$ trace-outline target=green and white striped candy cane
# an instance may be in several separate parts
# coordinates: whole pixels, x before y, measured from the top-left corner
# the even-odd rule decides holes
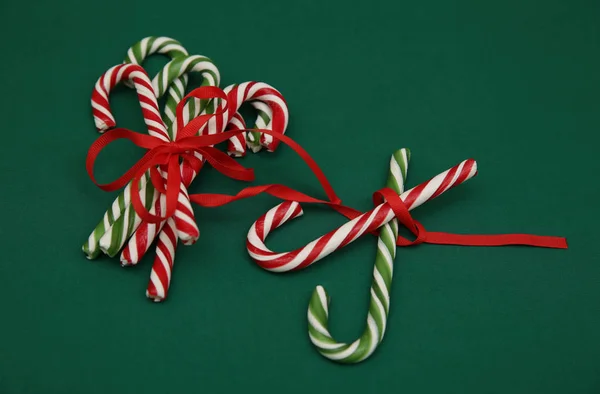
[[[118,245],[130,235],[135,227],[135,215],[127,208],[131,205],[129,200],[131,184],[128,184],[113,203],[110,209],[106,211],[103,217],[88,238],[82,249],[89,259],[95,259],[101,252],[100,241],[104,236],[104,244]],[[155,54],[163,54],[172,58],[188,56],[188,51],[177,41],[167,37],[147,37],[133,45],[128,51],[124,63],[129,63],[141,65],[148,56]],[[183,75],[174,82],[172,88],[176,93],[170,92],[167,103],[174,100],[179,101],[177,97],[179,92],[184,92],[187,85],[187,76]],[[146,187],[146,178],[144,177],[140,183],[140,188],[145,188],[144,198],[147,203],[151,205],[155,197],[154,189],[151,184]],[[174,117],[162,116],[169,130],[169,135],[172,135],[171,127]],[[113,255],[119,250],[110,246],[106,248],[109,255]],[[118,220],[117,227],[112,231],[113,226]],[[105,237],[106,232],[110,232],[109,236]]]
[[[162,97],[167,89],[171,88],[165,107],[164,114],[172,123],[175,118],[177,104],[185,95],[185,86],[176,82],[182,77],[191,72],[197,72],[201,74],[203,78],[201,86],[219,86],[220,80],[220,75],[218,70],[212,61],[208,57],[197,55],[179,57],[172,60],[153,78],[152,83],[158,97]],[[199,100],[195,99],[189,101],[186,106],[188,109],[184,113],[183,123],[187,124],[190,119],[202,112],[209,103],[207,100]],[[176,132],[175,126],[171,138],[174,139]]]
[[[386,327],[390,304],[390,295],[393,273],[393,263],[396,253],[396,241],[398,234],[398,222],[396,218],[381,227],[378,239],[378,246],[373,274],[373,282],[370,290],[371,298],[367,320],[367,326],[360,338],[351,343],[341,343],[334,340],[328,329],[328,312],[329,297],[323,286],[317,286],[310,300],[308,311],[309,336],[312,343],[324,357],[342,363],[357,363],[363,361],[371,355],[383,339]],[[407,149],[401,149],[394,153],[390,162],[390,169],[387,186],[399,194],[403,193],[411,151]]]

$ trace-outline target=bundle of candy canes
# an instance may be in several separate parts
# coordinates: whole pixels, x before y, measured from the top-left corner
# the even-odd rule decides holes
[[[396,247],[425,243],[481,246],[522,245],[557,248],[566,248],[565,238],[519,234],[484,236],[427,232],[408,212],[475,176],[478,168],[474,160],[466,160],[408,191],[403,191],[411,152],[402,148],[392,155],[386,187],[374,194],[375,208],[365,213],[343,206],[318,166],[300,146],[285,136],[289,115],[287,104],[278,90],[262,82],[246,82],[219,89],[220,73],[208,57],[190,54],[177,40],[164,37],[147,37],[129,48],[124,62],[107,70],[95,84],[92,97],[93,116],[97,130],[103,134],[88,151],[87,170],[93,180],[93,163],[100,150],[115,139],[128,138],[149,151],[125,176],[109,185],[99,185],[105,190],[123,189],[81,248],[90,260],[103,253],[112,257],[119,253],[122,266],[134,266],[154,244],[155,256],[146,293],[147,297],[157,302],[165,300],[170,286],[176,248],[179,241],[186,245],[194,244],[200,235],[191,202],[208,207],[218,206],[264,192],[285,200],[262,216],[250,227],[247,239],[248,253],[259,266],[274,273],[304,269],[369,232],[378,236],[378,243],[366,329],[362,336],[352,343],[341,343],[334,340],[327,327],[329,296],[319,285],[313,293],[308,310],[309,338],[321,354],[330,359],[346,363],[360,362],[370,356],[384,337],[390,304],[390,293]],[[281,185],[250,186],[234,196],[207,194],[190,195],[187,190],[206,162],[234,179],[252,180],[251,171],[240,166],[231,157],[245,156],[246,149],[274,151],[281,141],[287,144],[308,163],[326,192],[328,200],[320,200]],[[271,251],[264,242],[270,231],[303,214],[298,202],[326,204],[350,219],[347,223],[296,250],[282,253]],[[122,129],[114,129],[117,125],[109,104],[110,91],[122,83],[136,90],[148,133],[144,136]],[[141,66],[146,58],[155,54],[166,55],[171,59],[152,80]],[[247,101],[258,112],[253,128],[249,130],[238,110]],[[202,79],[201,87],[186,95],[189,73],[199,73]],[[398,236],[399,223],[405,226],[417,237],[413,242]],[[228,140],[227,156],[214,148],[215,144]],[[165,104],[162,114],[157,101],[164,96]]]
[[[217,68],[209,58],[197,55],[189,55],[186,49],[177,41],[166,37],[148,37],[137,43],[128,50],[124,63],[111,68],[102,75],[95,85],[92,97],[93,116],[97,130],[102,134],[117,125],[109,104],[109,95],[116,85],[123,83],[136,89],[149,135],[172,142],[177,137],[176,106],[185,96],[189,73],[199,73],[203,79],[202,86],[219,86],[220,76]],[[200,236],[186,189],[195,178],[204,164],[203,158],[197,154],[199,160],[192,165],[187,161],[181,165],[182,180],[176,213],[173,217],[159,223],[144,222],[131,205],[131,183],[120,193],[91,234],[82,248],[88,258],[95,259],[101,252],[112,257],[121,252],[120,259],[123,266],[135,266],[155,242],[156,253],[146,295],[156,301],[162,301],[167,297],[178,240],[187,245],[193,244]],[[288,121],[288,108],[281,94],[269,85],[257,82],[247,82],[226,87],[225,92],[236,99],[229,102],[229,107],[237,109],[228,112],[227,116],[212,118],[201,132],[213,135],[226,130],[247,129],[244,120],[237,110],[245,102],[249,102],[257,111],[255,127],[285,132]],[[263,147],[271,151],[276,149],[278,143],[269,136],[254,132],[240,134],[228,141],[228,154],[238,157],[245,156],[246,146],[254,152],[260,151]],[[155,214],[165,210],[165,196],[157,192],[145,176],[140,184],[145,205]],[[199,115],[214,113],[216,101],[190,100],[184,108],[184,124]],[[154,54],[168,55],[171,59],[151,81],[145,71],[139,66],[145,59]],[[162,115],[156,100],[167,94]]]

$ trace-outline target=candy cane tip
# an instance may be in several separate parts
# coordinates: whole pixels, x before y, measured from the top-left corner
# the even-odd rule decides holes
[[[150,292],[146,291],[146,297],[150,299],[152,301],[156,303],[157,303],[161,302],[165,300],[165,297],[162,297],[156,294],[150,294]]]
[[[245,151],[233,150],[227,152],[229,156],[240,158],[238,157],[244,157],[245,155]]]
[[[411,150],[407,148],[403,148],[398,150],[394,153],[401,153],[405,152],[406,154],[407,159],[410,160],[411,156]]]
[[[96,124],[97,131],[100,133],[103,133],[114,127],[116,125],[112,122],[98,121]]]
[[[317,296],[320,299],[324,299],[328,302],[326,303],[329,304],[331,300],[331,298],[326,290],[323,286],[319,285],[317,285],[313,293],[313,296]]]
[[[91,252],[87,246],[87,242],[85,245],[83,245],[81,249],[85,256],[88,260],[92,260],[98,257],[99,253],[98,251],[92,252]]]

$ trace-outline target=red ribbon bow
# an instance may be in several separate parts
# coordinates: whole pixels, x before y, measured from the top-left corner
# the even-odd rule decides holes
[[[247,187],[234,196],[219,194],[190,194],[190,200],[204,207],[216,207],[263,193],[269,194],[283,200],[307,203],[326,204],[351,220],[362,214],[359,210],[344,206],[318,165],[301,146],[281,133],[265,129],[250,129],[230,131],[209,135],[196,135],[212,117],[225,115],[227,111],[227,96],[224,91],[216,87],[201,87],[192,91],[177,105],[176,116],[178,131],[175,141],[165,141],[159,138],[134,132],[123,128],[113,129],[100,136],[90,147],[86,161],[86,169],[93,182],[104,191],[118,190],[131,181],[133,182],[131,201],[136,212],[142,220],[153,223],[162,222],[175,214],[181,181],[180,165],[182,160],[196,165],[198,160],[191,152],[198,152],[218,171],[227,176],[237,180],[254,181],[254,171],[241,165],[232,158],[212,146],[218,144],[246,131],[257,131],[268,134],[289,146],[305,161],[317,178],[324,190],[329,200],[320,200],[283,185],[276,184]],[[566,239],[559,237],[552,237],[523,234],[481,235],[463,235],[435,232],[427,232],[421,224],[413,219],[401,198],[392,189],[384,188],[374,194],[373,199],[376,205],[384,199],[389,203],[399,221],[417,237],[413,242],[399,236],[397,240],[397,246],[409,246],[423,243],[480,246],[523,245],[554,248],[567,248]],[[93,174],[94,163],[100,151],[112,142],[119,139],[128,139],[136,145],[149,150],[146,154],[118,179],[107,184],[99,184]],[[166,211],[164,217],[151,214],[142,203],[139,194],[139,182],[148,170],[152,184],[161,193],[166,195]],[[201,115],[191,120],[187,125],[183,126],[183,111],[186,101],[192,97],[200,99],[221,99],[224,103],[223,108],[213,114]]]

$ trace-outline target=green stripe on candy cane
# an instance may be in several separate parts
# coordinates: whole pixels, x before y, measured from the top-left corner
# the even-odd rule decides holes
[[[270,108],[266,104],[258,101],[254,101],[249,103],[254,107],[257,112],[257,116],[255,124],[253,128],[256,129],[263,129],[268,128],[271,122],[271,118],[267,112]],[[252,131],[248,133],[246,144],[255,154],[263,148],[260,142],[261,134],[260,132]]]
[[[156,53],[164,54],[173,59],[180,56],[187,56],[188,54],[187,50],[183,47],[179,41],[168,37],[160,37],[150,36],[141,40],[132,46],[128,51],[124,63],[129,63],[141,65],[144,60],[149,56]]]
[[[308,311],[309,337],[312,343],[323,356],[334,361],[342,363],[358,363],[369,357],[375,350],[384,337],[390,305],[390,295],[393,273],[393,260],[396,254],[396,241],[398,234],[398,219],[393,219],[381,227],[378,239],[378,246],[373,274],[373,282],[370,290],[371,298],[367,320],[367,326],[361,337],[352,343],[340,343],[334,340],[328,329],[328,305],[330,299],[325,289],[321,286],[317,286],[310,299]],[[390,171],[386,186],[401,194],[404,190],[410,153],[409,149],[402,149],[394,153],[390,161]]]
[[[177,82],[178,79],[185,77],[188,72],[200,72],[203,77],[202,86],[219,86],[220,80],[220,75],[217,68],[210,59],[204,56],[194,55],[193,56],[179,57],[169,62],[153,79],[152,83],[158,97],[162,97],[166,90],[173,84],[169,93],[165,107],[165,114],[172,122],[175,117],[176,106],[185,93],[185,86]],[[192,110],[188,110],[190,118],[183,120],[187,120],[203,111],[209,101],[205,100],[195,100],[190,100]],[[174,138],[174,133],[169,135]]]
[[[122,217],[126,207],[130,205],[129,196],[131,188],[131,183],[129,183],[114,201],[110,209],[106,211],[101,222],[96,227],[90,235],[87,241],[82,245],[82,249],[88,259],[95,259],[102,251],[99,244],[101,239],[117,220]],[[153,199],[154,189],[150,183],[150,187],[146,187],[146,201]],[[146,184],[147,180],[147,176],[144,176],[140,182],[140,191]]]
[[[129,237],[130,237],[141,222],[139,217],[130,203],[124,209],[121,214],[113,223],[100,238],[99,242],[99,246],[102,252],[113,258],[119,251]],[[144,186],[140,187],[140,190],[144,189],[142,196],[142,200],[146,209],[148,209],[151,213],[155,213],[154,206],[158,195],[151,183],[147,181],[147,173],[144,177],[146,181]],[[126,199],[123,198],[123,205]],[[121,200],[121,195],[118,199]]]

